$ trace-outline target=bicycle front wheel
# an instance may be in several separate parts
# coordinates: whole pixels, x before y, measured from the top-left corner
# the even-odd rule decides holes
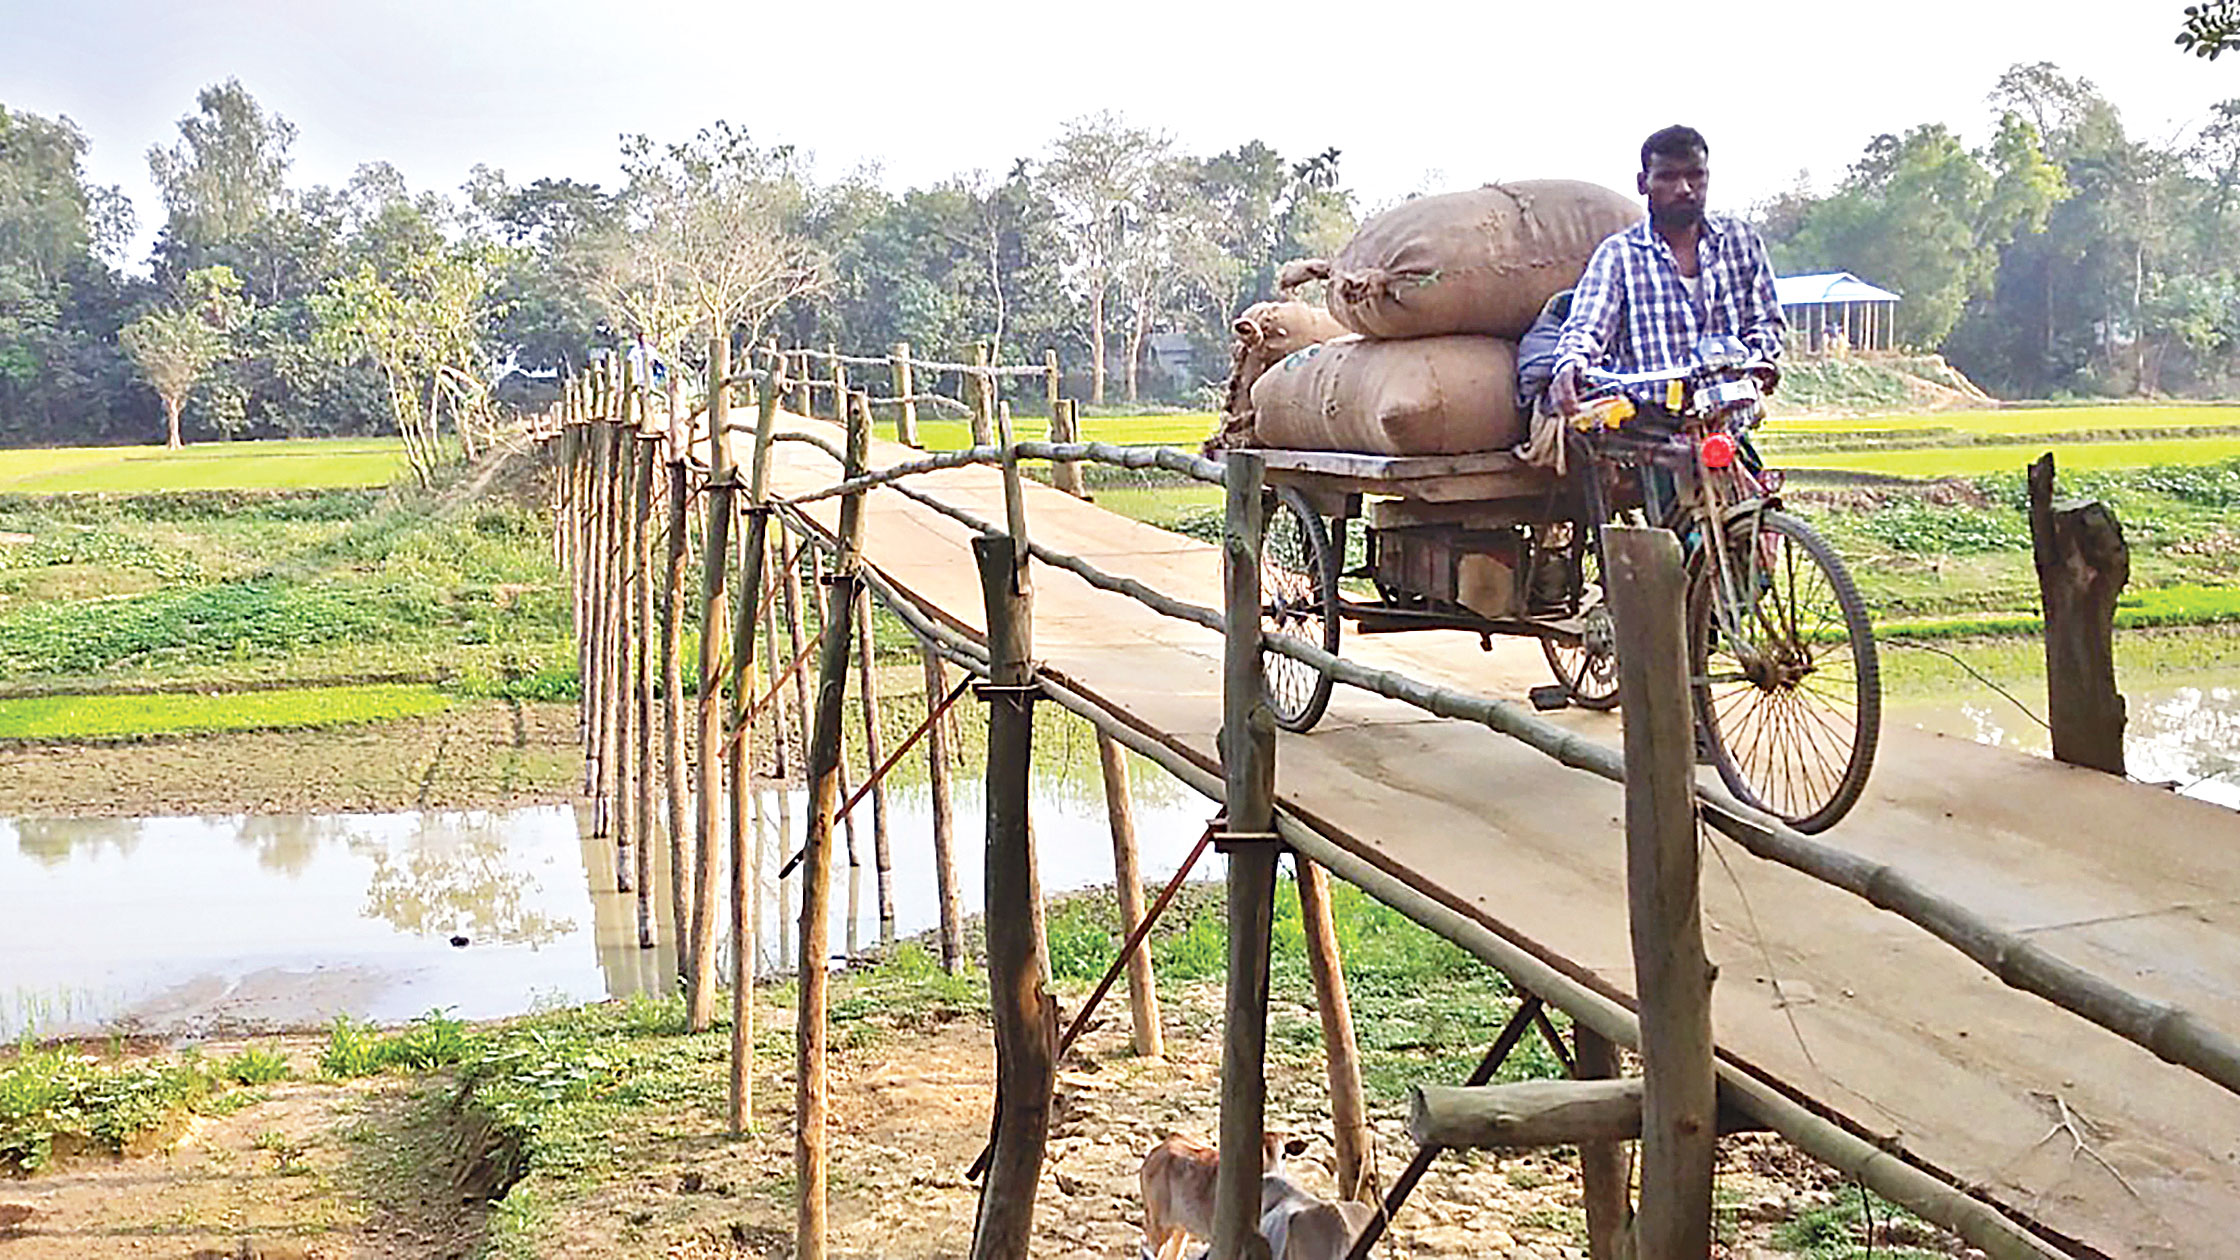
[[[1339,648],[1338,557],[1321,517],[1298,491],[1285,486],[1271,495],[1259,553],[1263,633],[1293,636],[1335,654]],[[1333,692],[1334,678],[1316,667],[1264,648],[1261,659],[1265,698],[1278,727],[1301,734],[1311,729],[1325,712]]]
[[[1691,671],[1697,714],[1713,766],[1734,795],[1808,833],[1825,830],[1845,815],[1862,795],[1879,740],[1880,703],[1878,658],[1865,608],[1851,577],[1825,541],[1801,521],[1781,511],[1768,510],[1730,526],[1723,567],[1706,538],[1694,558],[1688,601]]]

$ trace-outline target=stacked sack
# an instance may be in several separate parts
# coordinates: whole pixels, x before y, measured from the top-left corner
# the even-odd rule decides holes
[[[1597,244],[1643,217],[1637,201],[1596,184],[1558,180],[1488,185],[1472,191],[1414,199],[1368,221],[1334,261],[1312,260],[1288,265],[1281,280],[1286,289],[1313,279],[1328,280],[1327,310],[1351,334],[1293,350],[1240,385],[1243,354],[1231,383],[1230,413],[1217,444],[1412,456],[1454,454],[1510,448],[1525,438],[1526,420],[1516,409],[1516,343],[1551,296],[1576,284]],[[1239,415],[1240,391],[1249,395],[1249,411]]]

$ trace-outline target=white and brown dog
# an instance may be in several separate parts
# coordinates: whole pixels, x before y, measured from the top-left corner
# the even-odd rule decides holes
[[[1279,1132],[1265,1134],[1262,1141],[1262,1198],[1259,1228],[1276,1260],[1340,1260],[1373,1214],[1373,1208],[1353,1202],[1331,1203],[1308,1192],[1284,1175],[1284,1157],[1303,1153],[1307,1143]],[[1183,1248],[1190,1237],[1211,1241],[1219,1157],[1216,1149],[1180,1136],[1169,1136],[1148,1152],[1139,1175],[1145,1211],[1143,1256],[1157,1260],[1182,1260]]]

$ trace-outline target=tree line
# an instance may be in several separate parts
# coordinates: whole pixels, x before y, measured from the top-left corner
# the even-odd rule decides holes
[[[70,122],[0,107],[0,445],[395,432],[431,458],[440,432],[473,443],[538,377],[583,364],[596,350],[640,339],[667,363],[696,364],[710,328],[865,352],[902,342],[944,356],[987,339],[998,363],[1032,360],[1054,347],[1090,403],[1204,402],[1227,371],[1230,321],[1247,304],[1272,296],[1282,262],[1339,250],[1365,209],[1341,177],[1338,150],[1289,157],[1256,140],[1207,157],[1111,114],[1078,118],[1002,173],[973,172],[896,193],[867,171],[819,182],[803,153],[720,122],[681,142],[624,136],[614,186],[477,167],[457,191],[415,189],[387,162],[365,164],[338,188],[290,181],[296,129],[231,80],[205,89],[148,161],[164,215],[144,275],[125,267],[136,210],[118,190],[90,185],[82,168],[90,140]],[[1990,88],[1987,141],[1975,148],[1937,121],[1874,138],[1832,191],[1799,189],[1750,208],[1782,271],[1844,270],[1900,292],[1899,342],[1945,355],[1995,392],[2018,396],[2232,393],[2240,359],[2240,97],[2178,137],[2135,138],[2093,84],[2042,64],[2014,66]]]

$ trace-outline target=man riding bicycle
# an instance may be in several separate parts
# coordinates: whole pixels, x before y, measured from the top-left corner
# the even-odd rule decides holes
[[[1582,374],[1588,368],[1630,373],[1676,370],[1689,365],[1700,337],[1724,334],[1739,338],[1763,364],[1758,370],[1767,393],[1774,387],[1786,324],[1763,243],[1750,225],[1729,216],[1706,214],[1708,145],[1696,129],[1675,125],[1654,133],[1642,144],[1637,189],[1647,197],[1649,219],[1604,240],[1595,251],[1576,290],[1556,345],[1556,362],[1547,397],[1557,412],[1567,417],[1577,413]]]

